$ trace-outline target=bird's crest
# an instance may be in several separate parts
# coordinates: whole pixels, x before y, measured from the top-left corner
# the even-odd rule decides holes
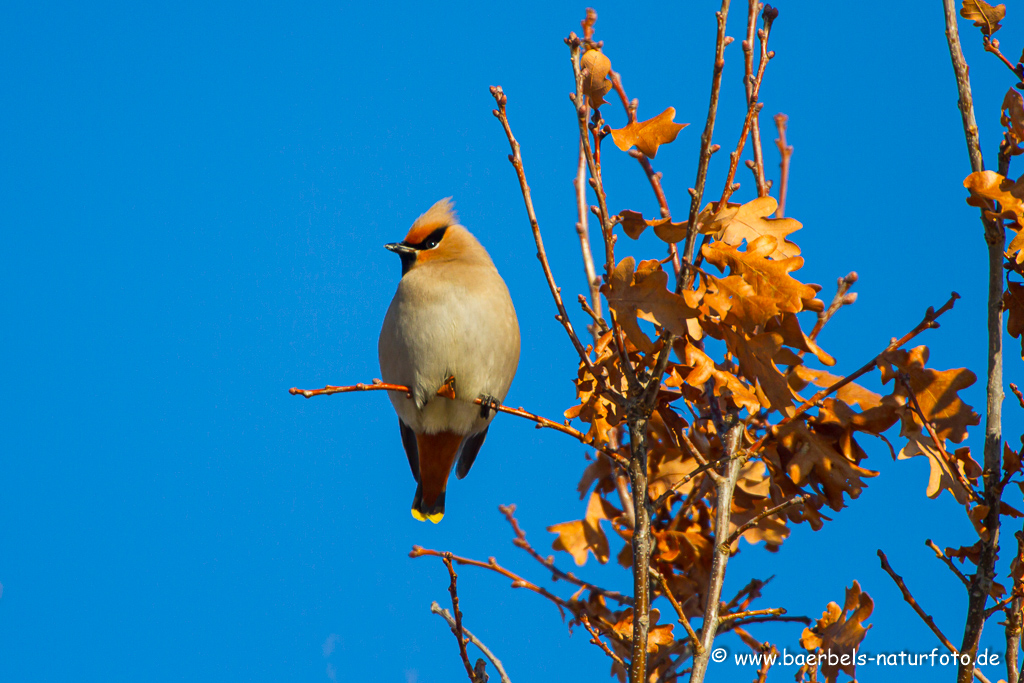
[[[450,196],[437,202],[426,212],[416,219],[405,238],[406,244],[419,244],[435,230],[457,224],[459,220]]]

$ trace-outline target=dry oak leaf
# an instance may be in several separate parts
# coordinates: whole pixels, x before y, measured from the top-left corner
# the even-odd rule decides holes
[[[1024,262],[1024,215],[1024,178],[1012,181],[993,171],[983,171],[970,174],[964,181],[964,185],[970,192],[967,203],[982,209],[988,219],[1004,218],[1014,221],[1018,227],[1007,226],[1014,236],[1006,249],[1006,257],[1018,263]],[[992,202],[998,202],[999,212],[993,210]]]
[[[748,380],[754,383],[755,392],[764,408],[769,411],[775,410],[788,415],[791,411],[787,410],[794,405],[794,395],[785,376],[779,370],[772,361],[782,346],[782,336],[774,333],[762,333],[751,337],[724,325],[722,329],[727,348],[738,359],[740,371]]]
[[[799,320],[795,314],[786,313],[781,316],[777,322],[773,321],[767,326],[765,331],[781,333],[783,339],[783,343],[798,350],[813,353],[820,362],[827,366],[832,366],[836,363],[835,359],[823,350],[801,330]]]
[[[839,663],[829,664],[833,660],[829,657],[820,667],[827,683],[834,683],[840,670],[851,677],[855,677],[855,664],[850,656],[846,658],[846,663],[842,664],[842,654],[850,655],[863,641],[867,631],[872,626],[865,626],[863,622],[870,616],[873,610],[873,601],[868,594],[862,591],[858,582],[854,581],[852,586],[846,589],[846,596],[843,608],[834,602],[830,602],[815,626],[804,630],[800,641],[802,646],[809,651],[831,652],[839,657]]]
[[[922,433],[922,427],[904,417],[901,430],[901,437],[906,438],[907,442],[897,457],[902,461],[917,456],[926,456],[929,462],[930,471],[926,494],[930,498],[936,498],[943,489],[948,490],[961,505],[967,503],[970,497],[961,478],[964,474],[963,466],[961,462],[951,463],[944,453],[938,449],[929,435]],[[960,476],[952,469],[958,467]]]
[[[670,107],[656,117],[640,122],[635,121],[628,124],[624,129],[612,129],[611,133],[613,141],[620,150],[625,151],[635,145],[639,151],[650,158],[654,158],[661,144],[668,144],[675,140],[680,130],[689,125],[674,123],[673,119],[676,113],[674,107]]]
[[[1010,155],[1018,155],[1024,153],[1024,149],[1020,145],[1024,138],[1024,97],[1015,89],[1011,87],[1007,92],[1002,103],[1001,124],[1007,129],[1007,133],[1009,145],[1007,150]]]
[[[778,242],[772,235],[764,235],[747,244],[746,252],[720,242],[714,242],[701,248],[706,260],[724,272],[728,266],[731,274],[738,275],[752,287],[755,295],[772,299],[779,311],[794,313],[804,310],[804,301],[813,300],[817,292],[814,288],[798,281],[788,274],[803,266],[803,259],[799,257],[771,260],[766,258],[777,250]]]
[[[775,250],[767,256],[773,259],[789,258],[800,255],[800,250],[797,245],[786,240],[787,236],[802,227],[801,223],[791,218],[767,218],[776,212],[778,205],[775,199],[769,196],[760,197],[738,207],[729,206],[721,209],[712,217],[711,221],[700,226],[700,233],[712,235],[715,239],[737,247],[744,241],[749,243],[764,235],[771,235],[778,241]]]
[[[586,514],[584,519],[560,523],[547,527],[547,531],[558,534],[552,545],[552,549],[568,552],[578,566],[583,566],[587,559],[587,552],[591,552],[600,563],[607,563],[609,558],[609,543],[599,523],[601,519],[613,519],[622,513],[595,492],[591,494]]]
[[[1005,5],[1000,4],[994,7],[983,0],[963,0],[960,14],[963,18],[974,21],[974,26],[979,27],[984,35],[990,36],[1001,28],[1000,22],[1005,16]]]
[[[784,448],[790,456],[786,466],[787,475],[796,485],[817,484],[823,489],[829,507],[838,511],[845,506],[843,495],[847,495],[852,499],[858,498],[866,484],[861,479],[877,476],[878,472],[861,467],[837,449],[829,436],[812,429],[807,423],[797,421],[780,427],[777,434],[780,456]]]
[[[809,382],[823,388],[830,387],[843,378],[824,371],[812,369],[802,365],[792,367],[789,374],[790,384],[794,390],[799,391],[806,387]],[[882,396],[857,384],[851,382],[838,390],[836,397],[843,402],[856,405],[864,411],[879,405]]]
[[[654,626],[660,617],[660,611],[656,608],[650,611],[650,627],[648,633],[647,652],[652,653],[657,652],[659,645],[670,645],[675,641],[672,635],[673,625],[669,624]],[[633,635],[633,608],[627,608],[624,612],[622,618],[612,628],[623,640],[630,641]]]
[[[681,296],[667,290],[668,277],[658,260],[644,260],[634,269],[634,259],[628,256],[616,266],[608,283],[602,285],[601,290],[605,295],[609,306],[614,312],[628,339],[642,352],[649,353],[654,350],[654,345],[640,328],[637,319],[641,319],[663,327],[679,337],[686,336],[688,329],[687,320],[698,316],[699,292],[687,291]]]
[[[1008,283],[1003,296],[1003,307],[1008,312],[1007,325],[1007,330],[1010,335],[1015,338],[1020,337],[1022,344],[1022,356],[1024,356],[1024,321],[1024,284],[1012,282]]]
[[[613,84],[607,77],[611,70],[611,62],[601,51],[594,49],[585,51],[581,59],[581,68],[586,70],[583,80],[583,93],[587,96],[590,106],[596,109],[605,103],[603,96],[611,89]]]
[[[627,236],[635,240],[639,238],[652,221],[645,220],[640,212],[629,210],[623,210],[618,214],[619,218],[619,222]]]
[[[708,290],[703,300],[705,313],[712,310],[719,315],[724,322],[750,331],[763,326],[772,318],[779,314],[777,303],[774,298],[758,295],[750,284],[742,277],[734,274],[724,278],[720,278],[710,275],[704,278],[708,284]]]
[[[681,354],[685,365],[693,368],[683,380],[686,384],[701,389],[709,379],[714,379],[714,395],[729,399],[739,408],[745,408],[751,415],[755,414],[760,410],[761,404],[752,390],[743,382],[733,374],[719,369],[711,358],[696,346],[687,342]],[[674,348],[679,353],[679,345]]]
[[[910,350],[889,351],[881,355],[878,362],[884,384],[893,379],[897,371],[909,375],[909,384],[917,399],[925,419],[931,422],[940,440],[950,439],[956,443],[962,442],[967,437],[967,426],[979,425],[980,417],[971,407],[960,399],[958,392],[974,384],[976,380],[975,374],[966,368],[939,371],[924,367],[930,355],[927,347],[923,345]],[[899,381],[894,388],[895,396],[905,396],[905,389]],[[912,416],[916,424],[918,417]]]

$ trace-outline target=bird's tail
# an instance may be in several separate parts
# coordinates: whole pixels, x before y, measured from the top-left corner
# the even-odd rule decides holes
[[[420,521],[440,522],[444,515],[445,507],[445,496],[447,481],[463,438],[461,435],[446,431],[433,434],[416,434],[419,466],[419,482],[411,509],[412,516]]]

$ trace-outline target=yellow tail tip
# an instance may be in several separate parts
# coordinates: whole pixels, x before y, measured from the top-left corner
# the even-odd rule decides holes
[[[424,522],[429,520],[431,522],[435,524],[439,523],[444,517],[444,512],[441,512],[428,515],[423,515],[419,510],[411,509],[412,516],[418,521]]]

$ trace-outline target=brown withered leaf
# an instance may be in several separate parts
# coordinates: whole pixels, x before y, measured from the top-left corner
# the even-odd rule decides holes
[[[845,506],[843,495],[858,498],[866,484],[861,479],[877,476],[877,472],[861,467],[837,449],[835,443],[825,434],[811,428],[807,423],[797,421],[779,428],[777,436],[780,456],[786,456],[782,461],[789,477],[796,485],[803,486],[808,483],[819,483],[824,492],[828,506],[837,511]]]
[[[641,261],[634,273],[634,259],[628,256],[615,267],[610,282],[602,285],[601,290],[606,296],[609,306],[616,313],[616,319],[631,342],[642,352],[650,353],[655,346],[640,328],[637,319],[645,320],[665,328],[680,337],[685,336],[688,330],[687,319],[695,318],[700,314],[695,301],[692,306],[687,299],[700,297],[698,292],[686,292],[680,297],[667,289],[668,277],[658,260]]]
[[[823,388],[831,386],[843,378],[824,371],[816,370],[801,365],[793,368],[789,374],[791,386],[797,391],[802,390],[809,382]],[[882,398],[879,394],[866,389],[859,385],[851,382],[838,390],[836,394],[837,398],[845,403],[857,405],[863,410],[867,410],[878,405]],[[799,382],[794,383],[794,378],[798,378]]]
[[[629,123],[624,129],[612,129],[611,133],[613,141],[620,150],[625,151],[635,145],[637,149],[648,157],[654,158],[661,144],[668,144],[675,140],[678,134],[687,124],[674,123],[673,119],[676,113],[674,107],[669,107],[659,115],[646,121]]]
[[[983,0],[963,0],[960,15],[964,18],[973,21],[975,26],[980,28],[983,35],[990,36],[1001,28],[1000,22],[1005,16],[1006,6],[1001,4],[994,7]]]
[[[769,320],[780,313],[775,299],[765,296],[759,296],[751,285],[739,275],[734,274],[724,278],[709,276],[705,278],[708,284],[708,290],[703,300],[705,304],[717,313],[725,323],[751,331],[766,324]]]
[[[627,236],[634,240],[638,239],[651,223],[651,221],[645,220],[640,212],[629,210],[623,210],[618,215],[620,219],[619,222]]]
[[[795,313],[804,309],[804,300],[815,299],[816,289],[793,278],[788,274],[803,266],[803,259],[799,257],[771,260],[766,258],[777,250],[778,242],[772,235],[764,235],[747,244],[746,252],[720,242],[714,242],[703,247],[702,251],[707,261],[724,272],[728,266],[731,273],[739,275],[752,287],[756,295],[772,299],[779,311]]]
[[[581,68],[587,70],[583,80],[583,93],[588,98],[590,106],[596,109],[605,104],[603,97],[614,86],[608,78],[611,69],[611,62],[601,51],[594,49],[585,51],[581,59]]]
[[[769,411],[775,410],[788,415],[793,404],[793,393],[785,376],[781,373],[772,360],[782,346],[782,336],[774,333],[761,333],[751,337],[742,332],[738,332],[727,326],[722,327],[727,347],[737,359],[743,376],[755,384],[755,394],[766,399],[762,402],[762,406]]]
[[[828,658],[821,665],[821,671],[827,683],[834,683],[840,670],[853,678],[855,674],[855,663],[852,659],[852,653],[863,641],[870,626],[863,623],[873,613],[873,601],[868,594],[862,591],[858,582],[854,581],[852,586],[846,589],[846,596],[843,608],[831,601],[814,627],[804,629],[800,642],[802,646],[809,651],[829,652],[838,656],[839,662],[831,665],[832,658]],[[842,661],[843,655],[847,655],[846,664]]]
[[[1020,337],[1022,342],[1022,356],[1024,356],[1024,337],[1021,336],[1024,331],[1024,284],[1013,282],[1009,282],[1004,292],[1003,299],[1003,308],[1008,312],[1007,323],[1007,331],[1011,336],[1016,338]]]
[[[764,235],[771,235],[777,239],[776,249],[767,256],[773,259],[789,258],[800,255],[800,250],[797,245],[786,240],[787,236],[803,227],[799,222],[791,218],[768,218],[776,212],[778,206],[776,200],[770,196],[760,197],[738,207],[729,206],[723,208],[708,222],[700,226],[700,231],[733,246],[738,246],[745,241],[749,243]]]
[[[684,221],[680,223],[673,223],[670,218],[666,218],[650,222],[653,227],[655,234],[663,241],[670,244],[674,244],[684,240],[688,230],[688,221]]]
[[[671,645],[674,641],[672,634],[673,624],[655,625],[660,616],[660,611],[655,608],[650,611],[650,625],[648,635],[647,652],[656,653],[660,645]],[[615,632],[626,641],[631,641],[633,634],[633,608],[627,608],[618,622],[613,625]]]
[[[983,171],[970,174],[964,181],[964,185],[969,191],[970,195],[966,201],[969,205],[981,208],[989,219],[1002,218],[1014,221],[1017,228],[1007,226],[1013,235],[1006,251],[1007,258],[1019,263],[1024,262],[1024,178],[1012,181],[993,171]],[[998,203],[998,211],[993,210],[992,202]]]
[[[936,498],[943,489],[948,490],[961,505],[969,501],[969,494],[960,479],[953,470],[954,467],[962,468],[962,464],[950,462],[937,447],[929,435],[922,432],[922,427],[915,422],[911,422],[905,417],[902,423],[901,436],[908,441],[897,457],[902,460],[918,456],[928,457],[930,472],[926,495],[930,498]]]
[[[1010,448],[1008,443],[1004,441],[1003,469],[1009,476],[1020,472],[1022,461],[1020,453]]]
[[[587,559],[587,553],[591,552],[601,564],[607,563],[609,558],[609,543],[599,523],[601,519],[613,519],[622,513],[595,492],[591,494],[586,514],[584,519],[560,523],[547,527],[548,531],[559,535],[552,544],[552,549],[568,552],[578,566],[583,566]]]
[[[940,440],[949,439],[959,444],[967,437],[967,427],[979,424],[980,416],[958,396],[958,392],[974,384],[976,380],[975,374],[966,368],[939,371],[925,367],[929,354],[927,347],[922,345],[909,351],[903,350],[890,351],[883,354],[878,362],[884,384],[893,379],[898,371],[909,376],[909,384],[917,399],[924,417],[932,423]],[[906,391],[901,382],[895,382],[894,395],[905,396]]]
[[[820,362],[827,366],[835,365],[836,360],[823,350],[803,332],[796,314],[787,313],[780,316],[777,323],[773,320],[764,330],[768,332],[779,332],[782,336],[784,344],[798,350],[813,353]]]
[[[687,342],[682,354],[683,360],[686,365],[693,368],[683,381],[693,387],[702,388],[709,379],[714,379],[714,395],[729,399],[739,408],[746,408],[750,414],[756,414],[762,405],[754,393],[749,387],[733,374],[719,369],[711,358],[696,346]],[[680,347],[676,346],[677,354]]]
[[[1024,149],[1020,146],[1024,138],[1024,97],[1015,89],[1011,87],[1007,91],[1002,104],[1001,123],[1007,130],[1007,139],[1008,145],[1007,150],[1010,155],[1018,155],[1024,153]]]

